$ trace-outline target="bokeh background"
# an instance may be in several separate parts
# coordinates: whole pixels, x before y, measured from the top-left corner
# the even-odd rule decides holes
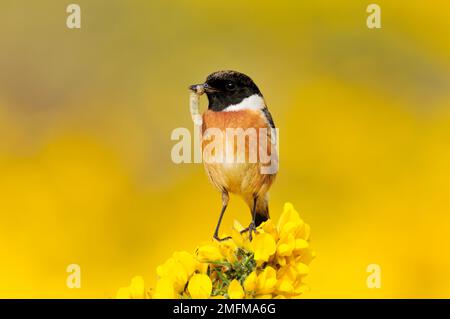
[[[82,29],[70,31],[66,26],[68,1],[1,0],[0,11],[0,297],[114,297],[117,289],[128,284],[133,275],[143,275],[149,287],[155,284],[155,268],[177,250],[193,251],[198,243],[210,239],[221,207],[220,196],[208,183],[201,164],[174,164],[171,160],[171,131],[178,127],[192,128],[188,104],[187,85],[201,81],[212,71],[234,68],[251,76],[263,92],[280,131],[280,172],[271,192],[271,215],[278,219],[284,202],[291,201],[312,228],[312,244],[317,253],[308,281],[312,290],[304,297],[317,298],[344,297],[405,297],[450,297],[450,5],[448,1],[375,1],[382,7],[382,30],[369,30],[366,26],[368,1],[204,1],[194,0],[150,1],[76,0],[82,11]],[[251,216],[241,199],[233,197],[222,227],[229,230],[235,218],[247,224]],[[382,289],[366,288],[366,266],[374,262],[382,266]],[[73,262],[81,266],[81,289],[66,288],[66,267]]]

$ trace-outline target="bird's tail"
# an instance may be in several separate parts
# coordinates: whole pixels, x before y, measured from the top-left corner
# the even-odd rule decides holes
[[[257,200],[256,205],[255,224],[257,226],[258,226],[265,221],[269,219],[269,215],[268,202],[267,198],[262,198]]]

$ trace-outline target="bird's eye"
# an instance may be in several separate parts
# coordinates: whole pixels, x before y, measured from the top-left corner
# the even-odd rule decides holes
[[[232,82],[227,82],[226,85],[226,89],[230,91],[234,90],[236,87],[234,83]]]

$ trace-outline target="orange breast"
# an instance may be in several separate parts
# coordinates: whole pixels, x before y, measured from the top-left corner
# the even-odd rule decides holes
[[[207,110],[203,115],[203,130],[212,127],[221,129],[232,128],[241,128],[245,129],[250,128],[265,128],[269,126],[264,116],[261,111],[257,110],[245,110],[230,112],[218,112]]]
[[[204,148],[215,139],[208,138],[208,131],[214,133],[213,129],[219,129],[222,133],[222,141],[224,148],[225,156],[231,152],[234,152],[234,158],[238,158],[238,156],[244,156],[252,162],[260,162],[260,155],[261,151],[265,151],[269,156],[271,151],[270,137],[271,133],[270,127],[261,110],[246,110],[227,112],[216,112],[208,110],[203,114],[203,123],[202,132],[204,137],[202,143]],[[245,137],[240,141],[245,141],[245,148],[239,148],[239,138]],[[264,138],[267,142],[262,144],[260,138]],[[251,144],[251,139],[255,143]],[[265,150],[260,150],[261,146]],[[256,160],[250,160],[255,158],[256,155]]]
[[[239,194],[246,197],[264,190],[269,187],[273,178],[260,173],[260,151],[270,156],[271,152],[270,136],[271,132],[270,127],[262,112],[258,110],[246,110],[230,112],[216,112],[208,110],[203,115],[202,140],[204,165],[213,184],[219,189]],[[253,145],[250,141],[251,137],[245,134],[244,143],[244,147],[238,143],[239,136],[233,135],[229,135],[227,129],[239,129],[248,132],[254,132],[253,139]],[[213,141],[215,146],[222,146],[223,153],[211,152]],[[214,129],[223,133],[219,137],[214,134],[207,134],[214,131]],[[261,137],[266,139],[266,143],[260,143],[260,134],[266,135]],[[216,138],[222,138],[217,144]],[[233,163],[227,160],[233,158]],[[230,130],[236,134],[236,130]]]

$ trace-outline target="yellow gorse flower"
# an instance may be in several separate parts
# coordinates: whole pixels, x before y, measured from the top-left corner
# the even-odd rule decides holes
[[[222,254],[220,248],[213,244],[208,244],[199,247],[196,252],[196,256],[198,261],[203,262],[207,262],[219,260],[223,259],[224,256]]]
[[[276,224],[270,219],[259,226],[251,242],[248,237],[248,233],[239,233],[243,228],[239,223],[235,221],[231,239],[220,242],[214,241],[200,245],[193,254],[186,252],[176,252],[163,264],[157,267],[158,281],[152,294],[145,290],[142,277],[133,278],[131,285],[120,289],[117,294],[117,298],[203,298],[228,298],[232,299],[251,298],[297,298],[307,291],[308,287],[303,280],[309,272],[309,265],[315,255],[309,246],[310,228],[301,218],[291,203],[286,203],[279,219]]]
[[[198,299],[206,299],[210,297],[211,296],[212,288],[212,283],[210,278],[205,274],[194,274],[190,280],[187,288],[191,298]]]
[[[233,279],[230,284],[229,283],[227,294],[228,292],[228,297],[231,299],[242,299],[245,295],[244,291],[240,283],[237,279]]]
[[[265,233],[261,233],[256,235],[250,246],[254,254],[254,259],[258,262],[267,262],[271,256],[275,253],[277,247],[276,243],[274,239],[270,234]]]
[[[140,276],[136,276],[131,280],[131,284],[127,287],[123,287],[118,290],[116,297],[118,299],[142,299],[146,298],[150,296],[148,292],[146,291],[143,278]]]

